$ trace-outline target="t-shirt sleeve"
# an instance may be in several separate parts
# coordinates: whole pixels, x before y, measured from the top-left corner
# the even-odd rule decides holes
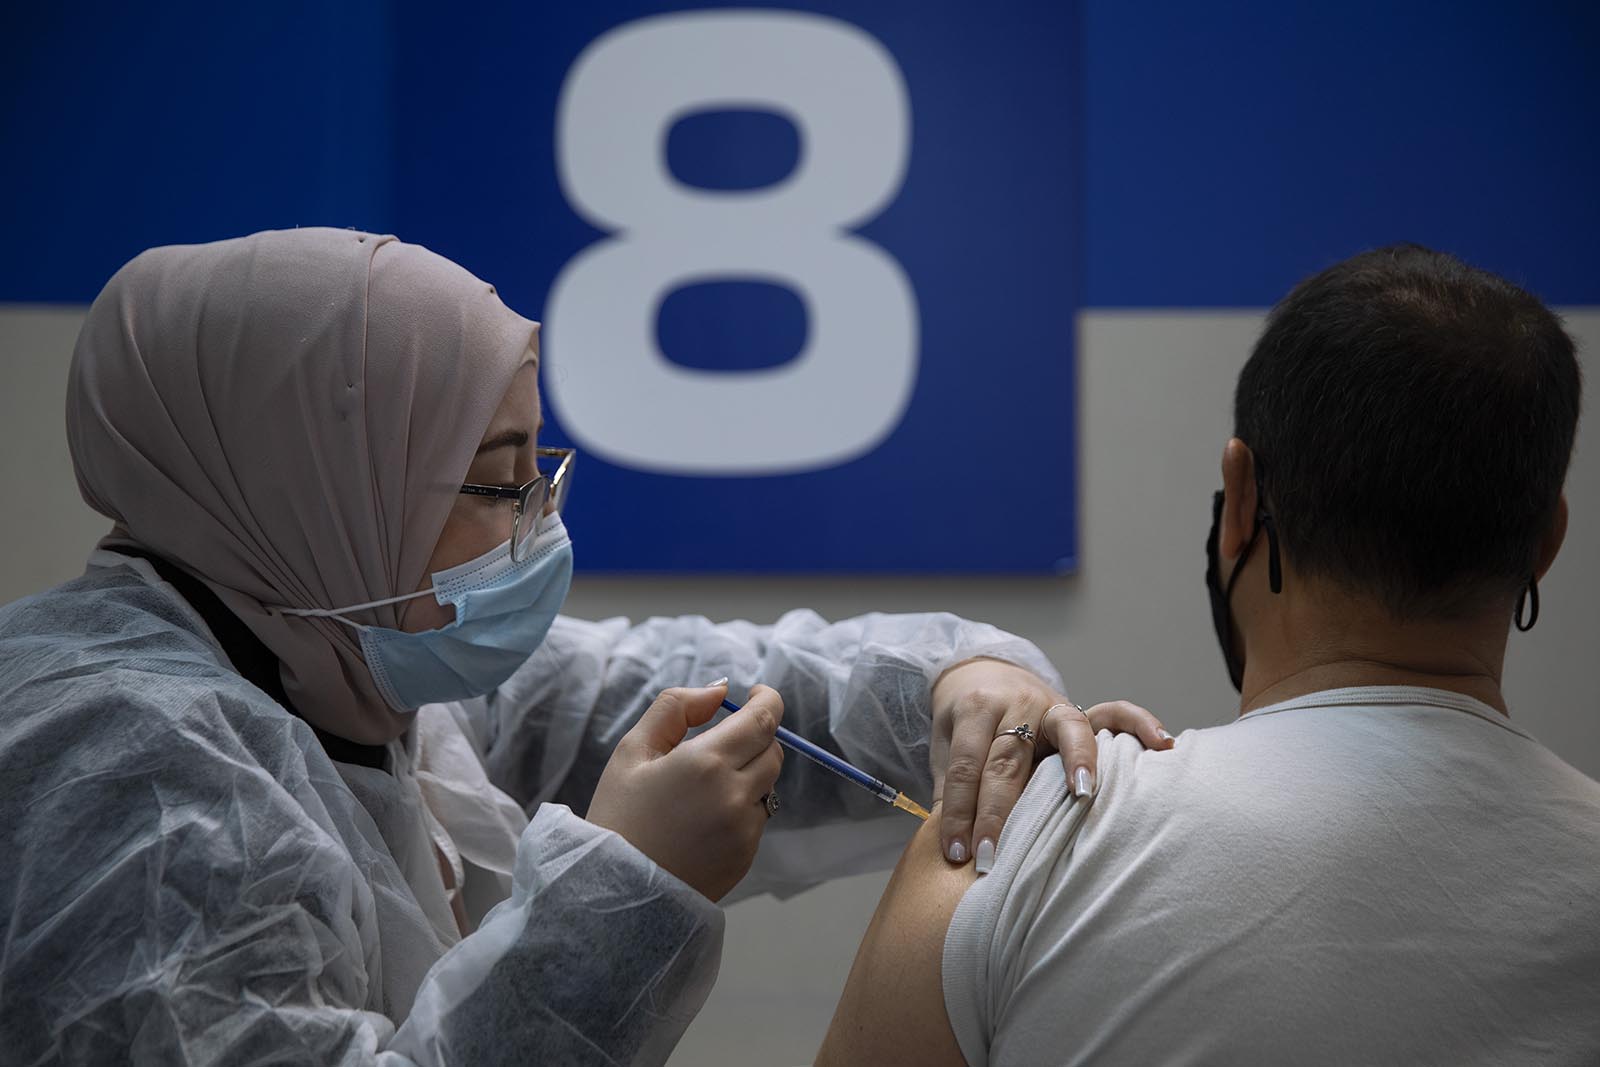
[[[959,1046],[970,1067],[984,1067],[1010,997],[1021,975],[1023,945],[1047,881],[1061,854],[1070,848],[1093,802],[1073,799],[1061,759],[1047,759],[1040,765],[1001,833],[994,867],[967,891],[953,916],[946,938],[942,963],[942,982],[947,1015]]]

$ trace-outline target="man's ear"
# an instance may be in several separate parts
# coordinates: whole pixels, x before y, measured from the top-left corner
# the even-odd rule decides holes
[[[1567,529],[1569,516],[1567,501],[1564,492],[1559,497],[1551,524],[1541,541],[1536,563],[1535,578],[1542,579],[1553,563],[1562,546]]]
[[[1254,458],[1250,449],[1243,441],[1235,437],[1226,443],[1222,457],[1221,467],[1224,491],[1224,503],[1219,534],[1218,553],[1223,563],[1235,560],[1242,554],[1255,531],[1255,518],[1258,508]]]

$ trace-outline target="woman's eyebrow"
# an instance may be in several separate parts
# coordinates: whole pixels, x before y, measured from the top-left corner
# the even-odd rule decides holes
[[[527,444],[529,440],[529,434],[523,430],[507,430],[485,440],[476,450],[476,454],[480,455],[493,450],[506,447],[519,448]]]

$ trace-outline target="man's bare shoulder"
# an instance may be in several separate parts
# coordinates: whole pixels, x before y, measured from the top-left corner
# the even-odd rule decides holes
[[[815,1062],[819,1066],[865,1063],[966,1067],[946,1014],[942,982],[942,961],[945,938],[956,907],[976,877],[972,865],[953,867],[940,854],[937,808],[904,851],[865,934],[825,1041]]]

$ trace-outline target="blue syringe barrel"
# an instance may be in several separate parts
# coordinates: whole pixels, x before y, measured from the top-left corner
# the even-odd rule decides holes
[[[881,780],[877,779],[830,752],[785,728],[779,726],[776,736],[777,741],[785,747],[806,757],[843,778],[871,792],[888,803],[894,803],[898,795],[897,791]],[[721,706],[731,712],[739,712],[741,707],[724,698]]]

